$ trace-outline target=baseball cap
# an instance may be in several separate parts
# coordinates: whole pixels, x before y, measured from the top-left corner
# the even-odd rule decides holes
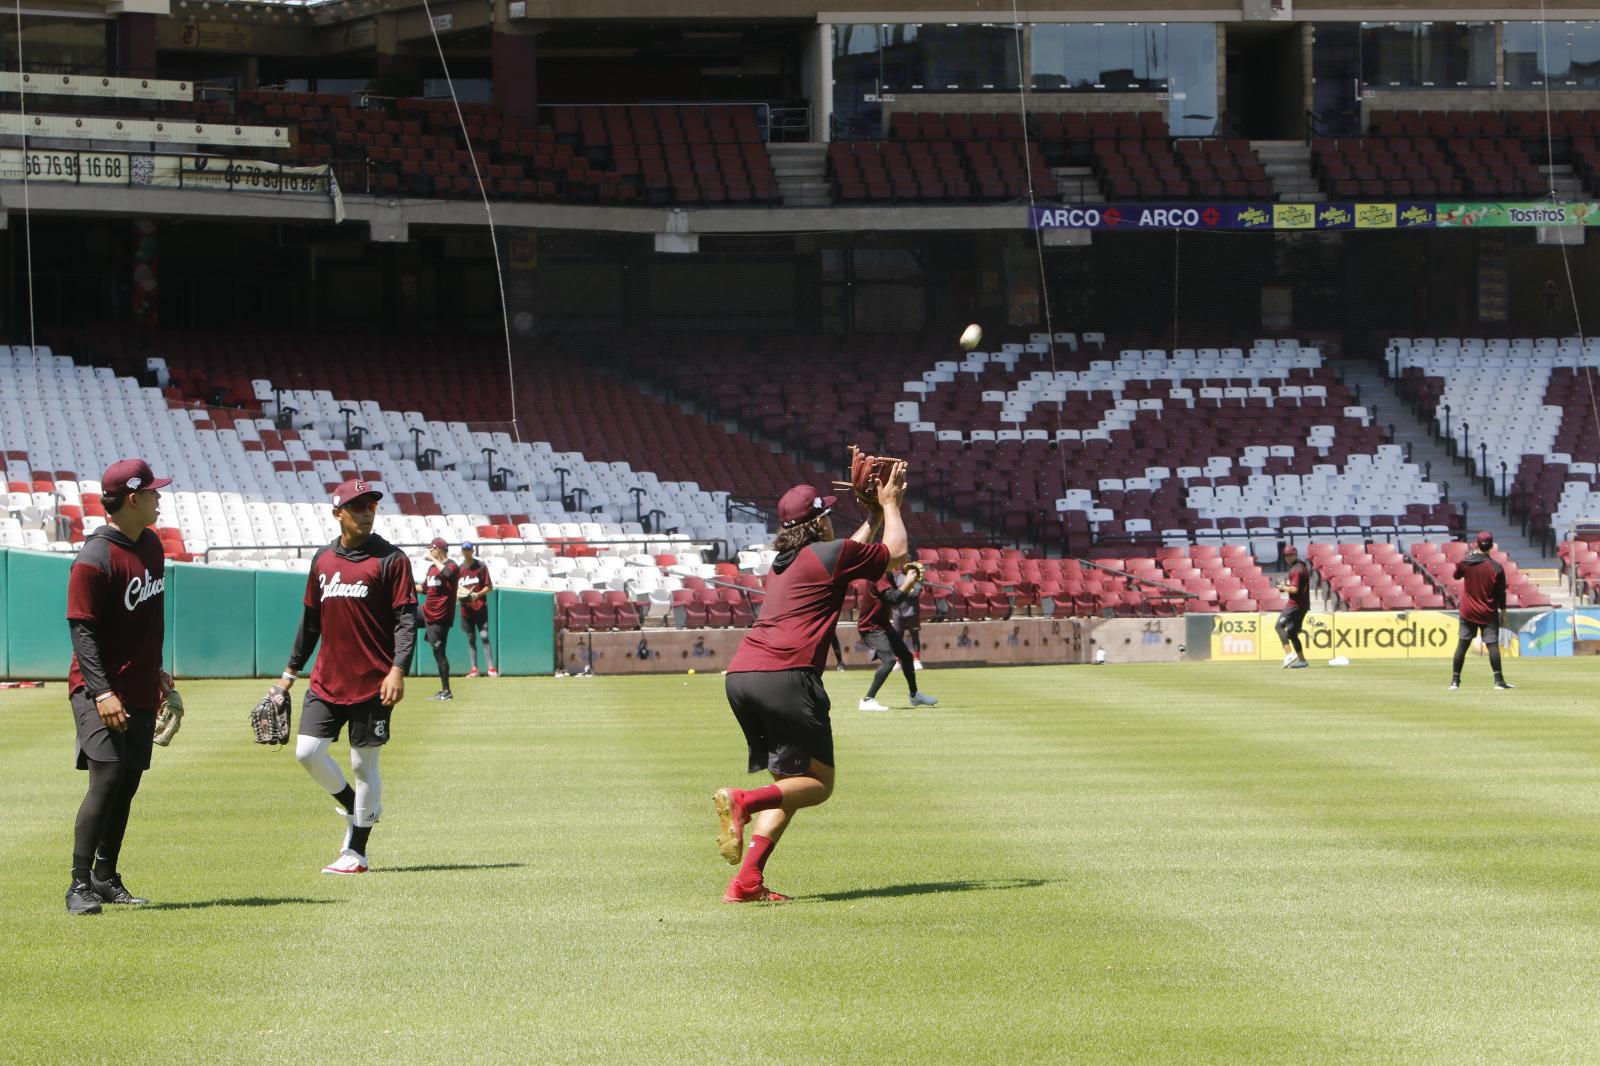
[[[779,499],[777,511],[781,528],[789,528],[828,514],[838,500],[835,496],[819,494],[811,485],[795,485]]]
[[[435,537],[430,543],[430,548],[446,551],[448,550],[448,544],[443,537]]]
[[[371,496],[374,501],[383,499],[383,493],[372,487],[371,483],[358,479],[350,479],[339,486],[332,495],[331,500],[334,507],[339,507],[361,497]]]
[[[1489,531],[1480,531],[1476,536],[1476,543],[1481,547],[1491,546],[1494,542],[1494,535]]]
[[[103,496],[121,497],[131,491],[159,489],[172,484],[171,478],[156,478],[147,462],[137,457],[116,461],[104,471],[101,481]]]
[[[461,550],[475,550],[475,543],[471,541],[463,541],[460,545]]]

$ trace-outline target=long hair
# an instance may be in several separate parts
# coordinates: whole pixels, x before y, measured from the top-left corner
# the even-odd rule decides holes
[[[824,515],[790,528],[780,530],[772,546],[773,550],[780,554],[794,551],[811,543],[824,540],[826,535],[825,523],[828,516]]]

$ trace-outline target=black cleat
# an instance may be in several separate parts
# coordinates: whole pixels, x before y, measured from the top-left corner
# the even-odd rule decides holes
[[[90,884],[93,892],[103,903],[125,905],[146,905],[150,900],[135,896],[126,889],[119,874],[113,874],[109,880],[101,880],[91,874]]]
[[[99,914],[102,910],[101,900],[89,883],[84,881],[73,881],[65,896],[66,907],[69,914],[79,915],[86,914]]]
[[[1494,686],[1495,690],[1511,690],[1516,687],[1503,679],[1497,679]]]
[[[436,701],[446,701],[453,700],[453,695],[451,691],[447,690],[441,690],[429,699]]]

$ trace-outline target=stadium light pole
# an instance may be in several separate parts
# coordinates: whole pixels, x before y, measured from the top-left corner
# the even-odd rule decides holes
[[[1444,436],[1451,447],[1453,447],[1453,438],[1451,434],[1450,423],[1451,407],[1447,402],[1441,405],[1445,417]]]
[[[1470,437],[1470,423],[1463,419],[1462,426],[1463,434],[1461,456],[1464,460],[1468,468],[1469,476],[1470,474],[1470,454],[1471,450]]]
[[[1492,496],[1492,476],[1487,465],[1487,446],[1486,441],[1480,441],[1480,476],[1484,480],[1488,495]]]
[[[1508,514],[1509,500],[1507,486],[1508,467],[1506,461],[1502,460],[1499,465],[1501,474],[1501,483],[1502,515]]]

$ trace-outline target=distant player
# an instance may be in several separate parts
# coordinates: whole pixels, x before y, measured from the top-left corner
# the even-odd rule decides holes
[[[350,479],[332,495],[333,515],[339,525],[340,536],[313,556],[305,594],[303,616],[281,684],[272,690],[273,698],[284,699],[320,640],[322,645],[304,698],[295,755],[316,782],[333,795],[349,825],[337,859],[322,872],[350,876],[368,871],[367,840],[381,812],[380,752],[390,738],[392,709],[404,698],[404,679],[415,647],[416,600],[409,562],[403,552],[371,531],[381,494],[364,481]],[[348,724],[351,764],[356,783],[352,789],[328,751]]]
[[[897,585],[893,574],[886,574],[868,589],[868,602],[857,622],[861,639],[877,654],[878,666],[868,692],[858,705],[858,709],[865,711],[887,711],[887,707],[875,698],[897,661],[908,685],[911,706],[933,706],[938,702],[935,697],[919,691],[916,673],[916,664],[911,652],[891,624],[891,615],[908,595],[914,595],[922,579],[921,569],[912,564],[907,566],[903,582]]]
[[[491,679],[498,676],[490,643],[489,628],[488,597],[493,585],[487,564],[475,557],[475,545],[471,542],[463,542],[460,547],[462,555],[457,586],[461,620],[468,643],[471,668],[466,676],[470,678],[478,676],[478,641],[482,640],[487,674]]]
[[[925,575],[921,564],[907,563],[907,571],[915,564],[918,581],[908,587],[902,583],[901,589],[903,596],[890,612],[891,623],[911,652],[916,670],[923,669],[920,657],[921,647],[920,640],[922,580]]]
[[[1450,691],[1459,690],[1462,667],[1474,637],[1480,636],[1488,652],[1497,691],[1515,688],[1503,676],[1499,643],[1500,617],[1506,606],[1507,585],[1503,566],[1489,555],[1494,546],[1493,534],[1484,530],[1477,535],[1475,546],[1455,567],[1453,577],[1463,582],[1459,603],[1459,620],[1458,645],[1453,658]]]
[[[1310,571],[1306,563],[1299,559],[1296,547],[1291,544],[1283,549],[1283,559],[1289,566],[1285,579],[1276,585],[1277,591],[1288,597],[1288,603],[1281,612],[1275,628],[1285,653],[1282,666],[1287,669],[1306,668],[1309,664],[1305,657],[1301,637],[1305,618],[1309,611],[1310,601]]]
[[[427,596],[422,604],[422,613],[425,626],[425,640],[433,650],[442,689],[430,699],[437,701],[447,701],[453,699],[450,683],[450,670],[447,647],[456,609],[459,566],[447,557],[448,544],[442,537],[431,540],[428,556],[430,566],[423,582],[417,585],[416,592]]]
[[[70,914],[99,914],[103,904],[139,905],[150,902],[127,891],[117,867],[134,796],[151,761],[157,711],[161,701],[164,639],[164,558],[161,540],[149,529],[158,520],[159,489],[171,484],[170,478],[156,478],[144,459],[125,459],[110,465],[101,478],[106,524],[87,539],[70,569],[66,613],[74,652],[67,685],[77,732],[76,768],[89,771],[89,786],[77,814],[66,908]]]
[[[896,463],[876,499],[857,494],[869,516],[848,541],[836,541],[830,515],[836,499],[799,484],[785,493],[778,503],[779,532],[761,616],[743,639],[729,666],[725,684],[728,699],[747,741],[749,773],[769,770],[776,783],[752,790],[721,788],[713,796],[720,822],[719,847],[727,862],[741,865],[725,892],[725,902],[781,901],[787,898],[765,887],[764,864],[798,810],[823,803],[832,793],[836,774],[829,699],[822,680],[828,636],[837,622],[847,590],[855,580],[877,581],[888,568],[905,560],[907,540],[899,508],[905,492],[905,463]],[[752,833],[749,850],[743,850],[744,826],[750,820]],[[880,522],[883,528],[883,543],[870,543]]]

